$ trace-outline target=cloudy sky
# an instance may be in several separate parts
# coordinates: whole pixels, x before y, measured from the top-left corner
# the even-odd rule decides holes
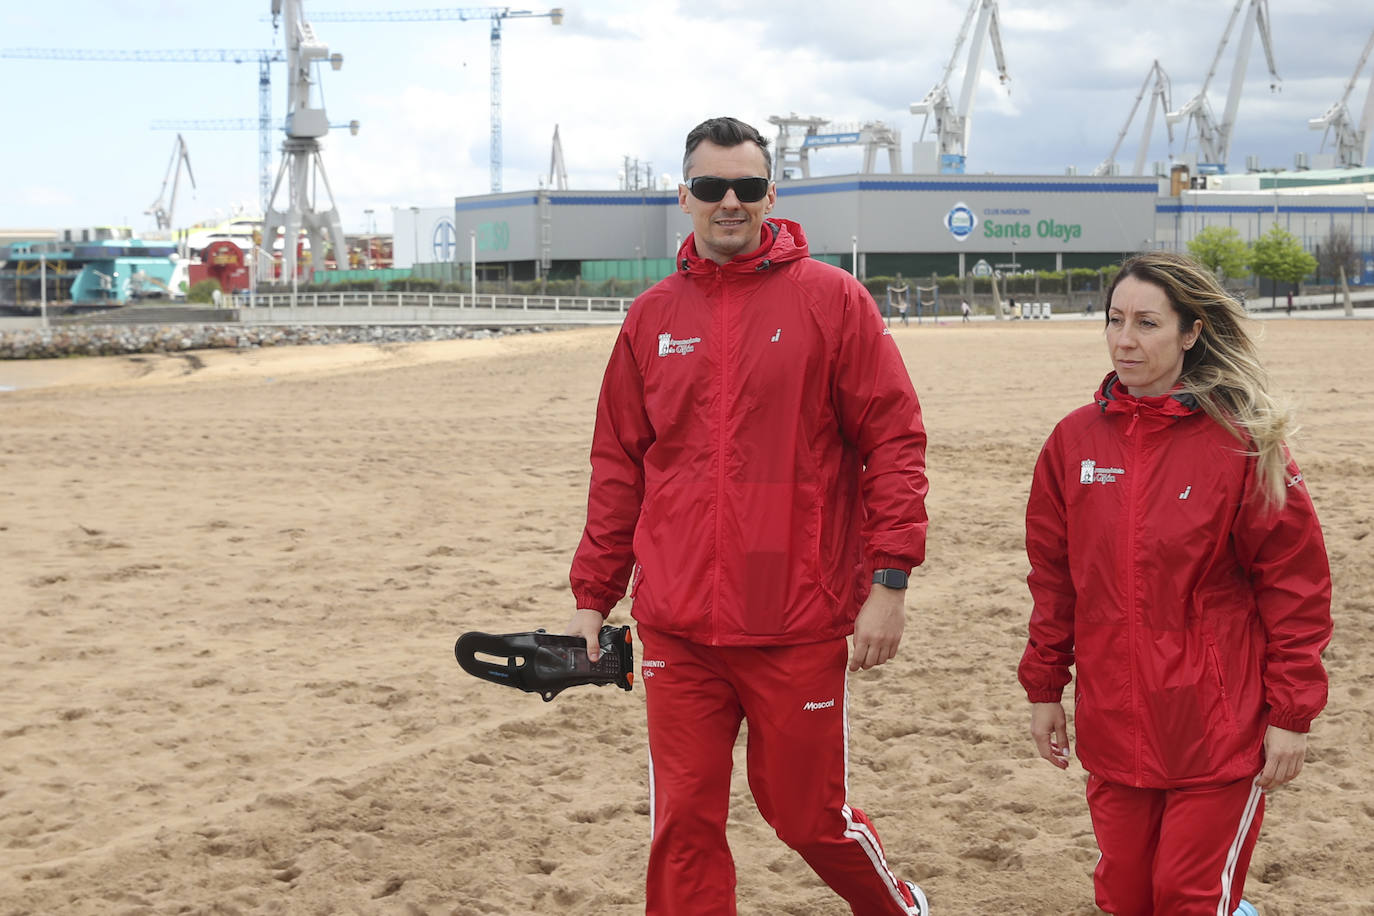
[[[627,155],[676,183],[684,132],[705,117],[731,113],[774,135],[768,116],[792,113],[850,123],[879,120],[902,132],[904,164],[923,124],[909,109],[941,77],[969,0],[855,0],[741,4],[724,0],[564,0],[566,17],[558,27],[545,18],[507,19],[503,28],[504,190],[533,189],[548,174],[552,134],[557,124],[572,188],[613,189]],[[118,224],[149,230],[177,132],[151,129],[152,121],[257,118],[257,65],[0,58],[0,84],[5,87],[5,127],[0,132],[0,229]],[[1062,174],[1069,165],[1087,174],[1108,154],[1155,58],[1171,77],[1175,109],[1198,92],[1235,3],[1231,0],[1001,0],[1001,36],[1011,82],[999,87],[988,48],[974,105],[968,171],[1010,174]],[[489,22],[440,20],[409,23],[315,22],[317,37],[345,56],[343,70],[323,72],[324,98],[331,122],[360,121],[358,136],[338,129],[325,141],[324,160],[346,231],[390,230],[392,207],[437,206],[489,190]],[[1271,5],[1273,48],[1282,89],[1274,94],[1256,35],[1231,148],[1231,171],[1241,171],[1251,153],[1266,167],[1292,166],[1295,152],[1320,153],[1323,134],[1306,127],[1342,95],[1374,25],[1374,8],[1362,0],[1277,0]],[[267,0],[192,3],[185,0],[3,0],[0,4],[0,49],[158,50],[281,47]],[[256,131],[184,130],[196,187],[183,183],[174,214],[178,225],[257,207],[258,139]],[[305,12],[437,9],[425,0],[305,0]],[[814,174],[858,172],[863,153],[850,147],[813,155]],[[1208,95],[1218,118],[1223,110],[1240,30],[1238,25]],[[1142,110],[1116,158],[1129,171],[1141,136]],[[273,69],[274,119],[285,114],[284,64]],[[1156,118],[1150,161],[1169,158],[1163,118]],[[1370,83],[1371,61],[1360,76],[1349,105],[1358,117]],[[955,68],[954,93],[962,79],[967,46]],[[1178,127],[1173,154],[1191,151]]]

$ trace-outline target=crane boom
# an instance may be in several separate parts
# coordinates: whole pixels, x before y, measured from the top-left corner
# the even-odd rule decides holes
[[[181,168],[183,164],[193,189],[195,185],[187,148],[182,136],[178,134],[175,141],[172,156],[157,199],[144,213],[153,215],[158,229],[163,230],[170,229],[178,191]],[[164,205],[169,179],[172,183],[171,199]]]
[[[282,61],[286,59],[282,51],[273,49],[202,49],[134,50],[93,50],[27,47],[0,50],[0,57],[27,59],[54,59],[133,62],[209,62],[240,63],[253,62],[265,58],[272,61]]]
[[[1111,175],[1117,154],[1145,95],[1149,92],[1153,95],[1148,106],[1140,144],[1134,165],[1133,176],[1142,174],[1150,140],[1157,105],[1166,115],[1166,127],[1171,147],[1173,139],[1173,127],[1167,120],[1170,104],[1170,81],[1157,58],[1147,73],[1123,126],[1110,153],[1093,172],[1094,176]]]
[[[270,147],[271,120],[270,63],[287,61],[286,53],[279,49],[158,49],[136,50],[98,50],[35,48],[0,49],[0,56],[23,59],[48,59],[94,61],[188,63],[245,63],[257,61],[259,68],[259,120],[259,188],[260,206],[265,210],[270,192],[271,170]]]
[[[1185,146],[1189,135],[1196,127],[1200,170],[1226,172],[1230,145],[1254,32],[1258,28],[1272,79],[1271,90],[1276,89],[1281,80],[1273,58],[1267,0],[1248,0],[1248,8],[1237,49],[1230,86],[1221,122],[1217,122],[1208,101],[1207,94],[1242,8],[1246,6],[1247,0],[1236,1],[1199,93],[1178,110],[1166,114],[1166,121],[1171,125],[1188,118],[1188,127],[1185,133]]]
[[[490,149],[489,153],[490,191],[497,192],[502,191],[503,152],[502,129],[501,48],[502,22],[507,19],[548,18],[553,25],[561,25],[564,11],[561,7],[539,12],[528,10],[513,10],[508,7],[458,7],[452,8],[362,11],[328,11],[311,14],[314,20],[352,23],[361,22],[410,22],[452,20],[469,21],[483,19],[490,19]]]
[[[1360,76],[1374,48],[1374,32],[1371,32],[1352,74],[1339,101],[1332,104],[1320,118],[1309,120],[1309,128],[1324,130],[1322,149],[1326,147],[1327,138],[1332,137],[1337,163],[1341,167],[1361,167],[1367,162],[1371,135],[1374,130],[1374,75],[1370,80],[1370,86],[1358,126],[1354,121],[1348,107],[1348,103]]]
[[[940,80],[921,101],[910,105],[911,113],[926,115],[922,128],[922,137],[930,119],[934,117],[941,173],[963,173],[970,134],[972,102],[980,72],[985,38],[990,39],[996,60],[999,79],[1004,85],[1009,80],[1000,35],[997,0],[971,0],[955,43],[953,52]],[[972,35],[962,86],[957,104],[951,104],[949,84],[964,45],[970,39]]]

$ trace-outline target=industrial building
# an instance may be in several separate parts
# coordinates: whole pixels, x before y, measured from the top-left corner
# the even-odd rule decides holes
[[[860,276],[918,276],[1103,267],[1138,249],[1183,249],[1207,225],[1234,227],[1245,242],[1253,242],[1277,223],[1312,252],[1334,229],[1347,228],[1358,252],[1365,252],[1362,274],[1349,278],[1356,284],[1374,284],[1374,169],[1344,169],[1326,173],[1211,176],[1207,188],[1171,187],[1178,182],[1152,177],[918,175],[856,175],[788,180],[779,184],[775,215],[801,222],[816,257],[856,270]],[[692,229],[674,191],[558,191],[543,189],[457,198],[452,208],[397,208],[393,212],[396,265],[454,262],[463,274],[474,259],[481,282],[596,276],[598,265],[623,279],[658,278],[671,271],[676,248]]]

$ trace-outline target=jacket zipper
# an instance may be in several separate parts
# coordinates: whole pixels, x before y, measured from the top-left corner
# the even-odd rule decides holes
[[[717,451],[717,482],[715,505],[715,531],[714,548],[715,554],[713,591],[710,614],[712,644],[719,644],[719,614],[723,558],[721,553],[723,521],[724,489],[726,470],[726,437],[729,352],[727,334],[727,288],[723,281],[721,267],[716,266],[715,282],[720,292],[718,315],[718,332],[720,359],[720,383],[718,399]]]
[[[1126,431],[1127,438],[1131,440],[1131,465],[1128,469],[1127,538],[1126,560],[1128,569],[1127,583],[1129,591],[1127,604],[1129,658],[1127,662],[1130,686],[1132,743],[1135,783],[1138,788],[1141,784],[1141,742],[1140,727],[1141,715],[1137,690],[1136,665],[1137,654],[1138,608],[1137,594],[1136,537],[1139,519],[1137,509],[1138,483],[1143,477],[1140,459],[1140,438],[1133,436],[1140,411],[1138,402]]]

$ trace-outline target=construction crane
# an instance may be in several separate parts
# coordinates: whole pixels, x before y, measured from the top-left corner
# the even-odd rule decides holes
[[[266,209],[271,179],[271,89],[270,64],[287,60],[284,52],[276,49],[252,49],[246,50],[224,49],[148,50],[125,51],[121,50],[88,50],[20,48],[0,50],[0,57],[31,59],[52,59],[98,61],[185,63],[244,63],[257,61],[259,69],[259,116],[257,124],[259,132],[259,188],[260,206]]]
[[[172,228],[171,218],[175,207],[182,164],[194,189],[195,183],[186,145],[182,136],[178,132],[167,173],[164,177],[158,198],[144,213],[153,215],[158,229],[165,230]],[[172,184],[170,200],[164,205],[169,180]]]
[[[313,13],[312,18],[316,21],[347,22],[407,22],[449,20],[490,20],[490,190],[494,193],[502,190],[501,45],[502,24],[506,19],[527,18],[549,18],[554,26],[562,24],[563,8],[556,8],[541,12],[525,10],[513,10],[507,7],[476,7],[471,8],[422,9],[389,11],[345,11]]]
[[[315,62],[328,60],[334,70],[341,69],[343,57],[317,38],[310,23],[304,17],[301,0],[271,0],[272,17],[283,16],[288,78],[288,100],[281,163],[264,212],[262,241],[270,253],[280,229],[284,230],[282,252],[283,276],[297,277],[297,246],[300,233],[304,229],[311,246],[312,264],[323,268],[326,233],[333,245],[337,265],[347,265],[347,246],[338,212],[320,154],[319,138],[329,133],[330,125],[322,100],[318,106],[311,103],[311,88],[317,83],[313,75]],[[285,177],[287,186],[286,201],[281,211],[273,207]],[[329,207],[324,209],[317,191],[322,183]],[[258,260],[260,277],[268,265]]]
[[[1177,111],[1166,114],[1166,121],[1171,125],[1187,118],[1189,122],[1184,141],[1185,147],[1192,132],[1196,128],[1198,148],[1197,170],[1202,173],[1226,173],[1230,146],[1254,32],[1258,28],[1272,81],[1270,88],[1276,90],[1281,79],[1276,70],[1272,49],[1267,0],[1248,0],[1248,7],[1237,48],[1228,95],[1221,123],[1217,123],[1211,109],[1207,93],[1242,7],[1246,6],[1247,0],[1237,0],[1199,93]]]
[[[1148,105],[1140,143],[1131,175],[1142,175],[1152,133],[1155,114],[1157,107],[1164,113],[1172,158],[1173,127],[1168,121],[1167,116],[1171,106],[1169,78],[1156,58],[1149,70],[1124,124],[1111,151],[1101,164],[1094,170],[1093,175],[1100,176],[1113,174],[1116,166],[1115,158],[1128,132],[1134,117],[1148,91],[1152,97]]]
[[[1309,128],[1325,130],[1321,149],[1326,148],[1328,138],[1332,138],[1337,163],[1340,167],[1351,168],[1364,166],[1368,159],[1371,136],[1374,131],[1374,74],[1370,79],[1370,87],[1367,93],[1360,122],[1356,125],[1347,107],[1347,103],[1364,68],[1374,48],[1374,32],[1372,32],[1360,56],[1356,66],[1340,100],[1329,107],[1324,115],[1319,118],[1309,120]]]
[[[258,119],[192,119],[188,120],[168,119],[160,119],[150,122],[150,130],[243,131],[259,129]],[[344,123],[330,123],[330,129],[348,129],[352,135],[357,135],[361,124],[357,119]],[[273,129],[284,129],[284,122],[271,125]]]
[[[990,38],[996,60],[999,80],[1003,85],[1009,80],[1000,37],[997,0],[971,0],[949,61],[940,80],[921,101],[910,105],[911,113],[925,115],[921,134],[923,138],[930,118],[934,116],[939,168],[942,174],[964,174],[970,132],[972,102],[980,71],[985,38]],[[977,16],[957,106],[950,101],[949,84],[964,44],[968,40],[975,12]]]

